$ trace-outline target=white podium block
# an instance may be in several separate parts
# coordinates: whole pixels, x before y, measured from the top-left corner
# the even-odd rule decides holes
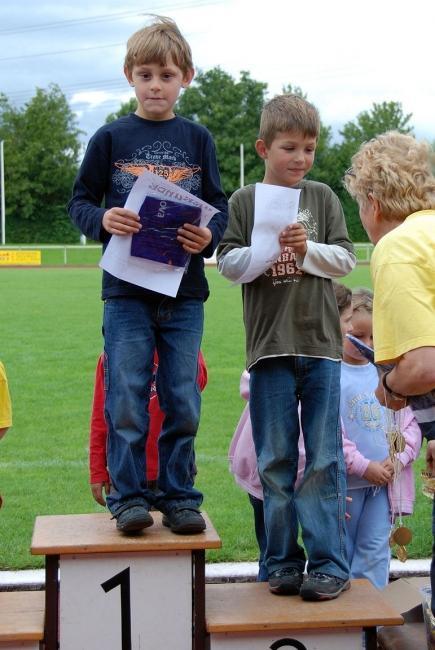
[[[326,634],[324,630],[319,630],[314,633],[305,633],[283,632],[278,634],[258,632],[254,633],[243,633],[236,635],[226,633],[222,635],[211,636],[210,650],[264,650],[277,649],[288,650],[292,649],[301,650],[347,650],[354,649],[363,650],[363,637],[361,632],[357,633],[347,630]]]
[[[206,626],[210,650],[274,650],[292,648],[299,650],[362,650],[364,637],[366,650],[377,650],[376,625],[403,625],[403,618],[382,598],[382,594],[366,580],[354,580],[350,590],[341,594],[337,600],[314,602],[305,602],[298,596],[279,596],[271,594],[266,583],[245,583],[214,585],[206,585]]]
[[[60,649],[65,650],[91,649],[120,650],[127,642],[132,650],[163,647],[181,650],[192,650],[192,569],[191,554],[187,552],[162,553],[140,554],[104,554],[62,556],[60,562],[61,585],[60,590]]]
[[[44,633],[44,593],[40,591],[15,591],[13,592],[0,592],[0,650],[40,650]]]
[[[220,540],[206,515],[207,530],[199,535],[176,535],[161,524],[161,514],[153,511],[154,525],[137,535],[127,536],[119,532],[108,514],[37,517],[32,542],[32,553],[46,555],[46,607],[45,650],[165,650],[172,648],[179,650],[203,650],[205,639],[205,548],[220,548]]]

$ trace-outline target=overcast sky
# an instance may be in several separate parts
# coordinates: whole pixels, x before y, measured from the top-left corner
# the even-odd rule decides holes
[[[111,112],[132,96],[122,71],[127,37],[147,22],[146,13],[159,13],[174,18],[191,45],[195,67],[204,71],[218,65],[237,79],[241,70],[248,70],[254,80],[267,82],[270,96],[280,92],[285,84],[299,85],[320,111],[324,124],[332,126],[335,133],[345,122],[355,119],[359,112],[370,109],[374,102],[401,101],[404,113],[412,113],[411,122],[417,137],[435,141],[435,83],[433,38],[435,3],[431,0],[361,0],[357,3],[346,0],[309,0],[296,2],[292,0],[131,0],[127,3],[113,0],[80,0],[68,1],[0,0],[0,88],[14,104],[21,105],[33,95],[36,87],[46,88],[50,83],[57,83],[65,94],[77,116],[86,141]]]

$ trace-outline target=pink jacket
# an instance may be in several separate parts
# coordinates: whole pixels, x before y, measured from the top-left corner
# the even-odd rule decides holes
[[[421,445],[421,432],[410,408],[406,408],[404,412],[403,433],[406,443],[405,450],[397,456],[404,468],[396,480],[388,486],[390,505],[392,515],[406,514],[412,514],[415,497],[415,490],[412,463],[418,456]],[[234,475],[236,482],[246,491],[255,497],[263,500],[263,492],[258,472],[256,454],[252,436],[252,429],[248,402],[243,411],[231,441],[229,451],[230,470]],[[343,429],[343,448],[346,467],[349,474],[355,474],[362,477],[365,472],[370,461],[359,452],[354,442],[348,439]],[[296,488],[302,480],[305,466],[305,450],[302,432],[299,439],[299,456]],[[240,382],[240,394],[244,399],[249,400],[249,373],[245,370],[242,374]]]
[[[252,434],[252,430],[249,407],[249,374],[246,369],[241,375],[240,386],[240,393],[243,398],[248,401],[242,413],[231,441],[229,451],[230,470],[234,475],[236,482],[247,492],[257,498],[263,500],[263,492],[258,472],[256,454]],[[301,433],[299,440],[299,451],[298,470],[296,484],[297,488],[303,477],[305,462],[305,451],[303,437]]]

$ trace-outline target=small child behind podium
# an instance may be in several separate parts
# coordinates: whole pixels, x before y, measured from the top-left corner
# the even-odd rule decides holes
[[[104,354],[101,354],[98,359],[95,376],[94,392],[90,425],[89,452],[90,485],[93,499],[102,506],[106,505],[105,496],[110,494],[111,483],[107,464],[107,441],[108,429],[105,417],[104,360]],[[160,406],[156,388],[156,377],[158,370],[158,356],[155,351],[153,363],[152,380],[148,409],[149,415],[149,427],[146,439],[146,477],[148,490],[155,490],[157,486],[158,470],[159,463],[158,458],[158,442],[164,419],[164,414]],[[207,383],[207,366],[201,350],[198,359],[198,367],[197,382],[199,390],[203,391]]]
[[[380,405],[374,393],[379,381],[377,368],[364,358],[346,336],[343,343],[343,360],[341,372],[341,401],[340,410],[344,434],[344,452],[347,471],[347,495],[353,497],[347,507],[350,517],[347,521],[347,546],[352,578],[367,578],[379,589],[383,589],[388,584],[390,556],[389,536],[395,516],[411,514],[415,495],[412,463],[418,455],[421,443],[421,433],[410,407],[399,411],[395,414]],[[368,288],[353,289],[352,335],[373,348],[372,325],[373,294]],[[387,437],[392,428],[394,416],[401,432],[403,448],[396,456],[392,455]]]
[[[0,439],[4,436],[12,424],[12,409],[7,377],[3,363],[0,361]]]
[[[12,424],[12,411],[11,402],[6,372],[3,363],[0,361],[0,440],[5,435]],[[0,508],[2,505],[2,498],[0,494]]]

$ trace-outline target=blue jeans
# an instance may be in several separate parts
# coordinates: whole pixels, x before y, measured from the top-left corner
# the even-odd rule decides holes
[[[391,528],[388,490],[387,486],[377,487],[371,487],[348,489],[348,496],[352,497],[352,501],[347,504],[347,511],[350,516],[346,523],[348,532],[347,541],[348,554],[352,578],[368,578],[376,588],[380,590],[384,589],[389,581],[390,552],[389,537]]]
[[[259,567],[257,578],[257,582],[264,582],[268,580],[268,573],[264,561],[267,541],[266,540],[266,533],[264,521],[264,514],[263,501],[260,499],[248,493],[249,500],[252,506],[254,515],[254,524],[256,537],[259,550],[259,559],[258,563]]]
[[[303,572],[305,565],[305,552],[298,542],[298,522],[301,526],[302,537],[308,556],[308,572],[317,571],[345,579],[350,575],[346,549],[345,506],[346,486],[341,434],[339,425],[340,363],[320,358],[289,356],[269,358],[257,362],[250,372],[250,410],[259,471],[264,493],[264,506],[267,541],[265,562],[269,575],[280,568],[293,567]],[[306,452],[306,466],[303,480],[296,493],[294,488],[298,467],[299,407]]]
[[[108,467],[113,487],[106,501],[112,514],[117,514],[130,505],[154,506],[166,513],[177,507],[199,507],[202,502],[202,494],[193,487],[194,467],[194,440],[199,423],[201,398],[197,382],[198,357],[203,329],[203,300],[158,296],[148,299],[124,297],[107,299],[104,306],[105,370],[106,393],[105,412],[108,429]],[[159,440],[159,474],[156,494],[149,489],[146,482],[146,462],[144,452],[149,422],[148,407],[152,377],[153,359],[155,348],[159,357],[156,385],[160,406],[165,416]]]

